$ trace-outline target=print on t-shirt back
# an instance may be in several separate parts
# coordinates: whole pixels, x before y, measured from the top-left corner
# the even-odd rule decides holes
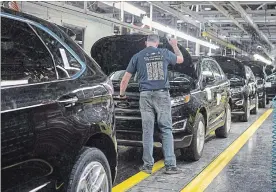
[[[158,52],[148,53],[146,53],[146,56],[144,58],[146,63],[147,73],[148,80],[163,80],[165,79],[163,65],[163,57],[159,51]]]

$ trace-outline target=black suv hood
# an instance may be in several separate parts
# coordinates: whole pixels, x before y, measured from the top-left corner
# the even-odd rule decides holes
[[[147,36],[145,35],[136,34],[134,35],[117,35],[105,37],[100,39],[92,46],[91,51],[91,55],[101,67],[104,72],[109,75],[113,72],[126,69],[129,62],[133,55],[134,55],[146,47],[145,43]],[[183,55],[184,59],[184,63],[176,66],[176,70],[184,73],[188,75],[193,78],[197,77],[194,66],[192,62],[192,58],[186,49],[179,44],[179,48]],[[172,51],[172,47],[168,43],[167,39],[164,37],[160,37],[160,43],[159,48],[166,48]]]
[[[242,63],[246,65],[251,68],[252,71],[255,76],[263,79],[265,78],[265,74],[263,68],[264,70],[265,64],[263,62],[257,61],[243,61]]]

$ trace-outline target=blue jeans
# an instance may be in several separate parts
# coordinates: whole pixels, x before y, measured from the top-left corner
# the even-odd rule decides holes
[[[155,118],[155,114],[157,114],[157,120],[158,126],[161,131],[162,135],[162,142],[163,152],[165,160],[165,166],[168,167],[172,166],[176,166],[176,160],[174,152],[174,144],[172,130],[171,102],[170,97],[169,91],[160,90],[156,91],[144,91],[140,93],[140,108],[142,120],[143,136],[143,157],[144,165],[149,166],[153,166],[154,162],[153,155],[153,139]]]

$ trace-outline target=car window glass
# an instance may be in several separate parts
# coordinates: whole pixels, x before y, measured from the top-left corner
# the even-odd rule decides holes
[[[120,82],[122,79],[125,73],[125,70],[118,70],[120,71],[116,71],[112,73],[111,72],[110,78],[112,81],[116,81]],[[136,75],[132,75],[129,81],[131,83],[137,82],[138,81],[137,78],[137,73],[134,74]]]
[[[248,67],[246,66],[245,65],[246,78],[249,79],[250,79],[250,72]]]
[[[209,60],[208,63],[209,61],[209,65],[210,65],[213,72],[214,76],[216,80],[222,80],[223,78],[223,77],[219,68],[217,64],[213,61]]]
[[[247,66],[245,66],[246,70],[246,75],[248,80],[249,78],[249,82],[254,82],[255,80],[254,74],[253,73],[251,69]]]
[[[59,78],[60,79],[62,79],[69,78],[78,73],[81,69],[81,65],[72,55],[61,43],[46,32],[40,29],[35,26],[33,26],[34,28],[45,43],[48,48],[51,52],[54,58]]]
[[[57,76],[53,60],[49,52],[43,43],[28,24],[23,22],[3,17],[1,17],[1,82],[1,86],[10,86],[14,85],[36,83],[49,81],[56,80]]]
[[[208,60],[206,60],[202,62],[202,73],[203,77],[209,77],[214,78],[214,73],[213,75],[212,69],[210,63],[210,61]]]

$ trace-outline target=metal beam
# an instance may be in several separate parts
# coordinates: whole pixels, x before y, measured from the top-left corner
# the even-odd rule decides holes
[[[46,7],[50,8],[57,11],[58,12],[62,12],[78,16],[83,18],[90,19],[95,19],[95,18],[118,25],[119,26],[123,26],[130,29],[134,29],[144,33],[147,34],[151,34],[152,32],[152,31],[136,26],[123,22],[119,21],[119,20],[104,16],[100,14],[89,11],[88,10],[86,14],[85,11],[86,10],[66,5],[61,5],[60,3],[56,2],[28,2],[30,3]]]
[[[261,16],[261,17],[259,16],[257,17],[252,17],[252,19],[253,19],[255,23],[272,23],[276,25],[276,16],[269,16],[265,17]],[[208,20],[213,23],[231,23],[234,22],[230,19],[229,19],[222,17],[207,17]],[[243,18],[235,18],[236,21],[240,23],[246,23]]]
[[[242,50],[230,43],[226,42],[226,41],[216,37],[211,34],[207,32],[203,32],[202,35],[204,37],[208,37],[213,40],[217,42],[219,44],[225,47],[227,47],[241,53],[242,51]]]
[[[256,10],[258,10],[262,8],[266,5],[267,5],[267,3],[263,3],[263,4],[259,6]]]
[[[220,11],[223,15],[231,20],[232,20],[233,23],[243,31],[246,33],[247,33],[247,32],[243,27],[228,11],[217,2],[210,2],[216,9]]]
[[[276,14],[276,9],[270,9],[266,10],[246,10],[246,13],[254,15],[260,15],[258,16],[263,15],[272,14]],[[222,14],[218,11],[203,11],[199,12],[199,15],[217,15]]]
[[[275,4],[276,2],[274,1],[275,2],[271,1],[240,1],[240,4],[243,5],[259,5],[263,3],[271,4]],[[188,6],[197,5],[201,5],[206,6],[211,5],[206,1],[200,1],[202,2],[194,1],[183,1],[184,5]],[[227,4],[226,2],[222,2],[223,4]]]
[[[157,7],[175,16],[181,20],[182,20],[195,26],[198,28],[200,27],[199,24],[200,23],[194,22],[196,21],[190,19],[190,18],[185,16],[180,12],[175,10],[160,2],[152,1],[154,2],[149,2],[151,3]]]
[[[234,1],[230,2],[239,13],[240,11],[241,16],[252,26],[264,41],[267,42],[268,45],[273,49],[274,47],[265,34],[261,31],[260,31],[258,27],[253,20],[246,12],[241,6],[238,2],[232,2]]]
[[[155,1],[151,3],[155,4],[154,5],[167,12],[168,12],[176,17],[193,25],[197,27],[198,28],[200,28],[200,24],[198,22],[206,23],[210,26],[208,32],[215,32],[213,31],[214,29],[217,34],[218,30],[221,35],[226,35],[226,33],[215,25],[211,24],[208,19],[206,19],[198,14],[199,12],[194,12],[187,8],[182,8],[182,10],[176,10],[171,8],[164,4],[160,2]],[[189,17],[183,15],[184,12],[194,18],[196,20],[194,20]],[[208,26],[204,26],[207,27],[208,29]]]
[[[153,6],[150,2],[150,19],[152,22],[153,18]],[[150,26],[150,30],[152,30],[152,23]]]

